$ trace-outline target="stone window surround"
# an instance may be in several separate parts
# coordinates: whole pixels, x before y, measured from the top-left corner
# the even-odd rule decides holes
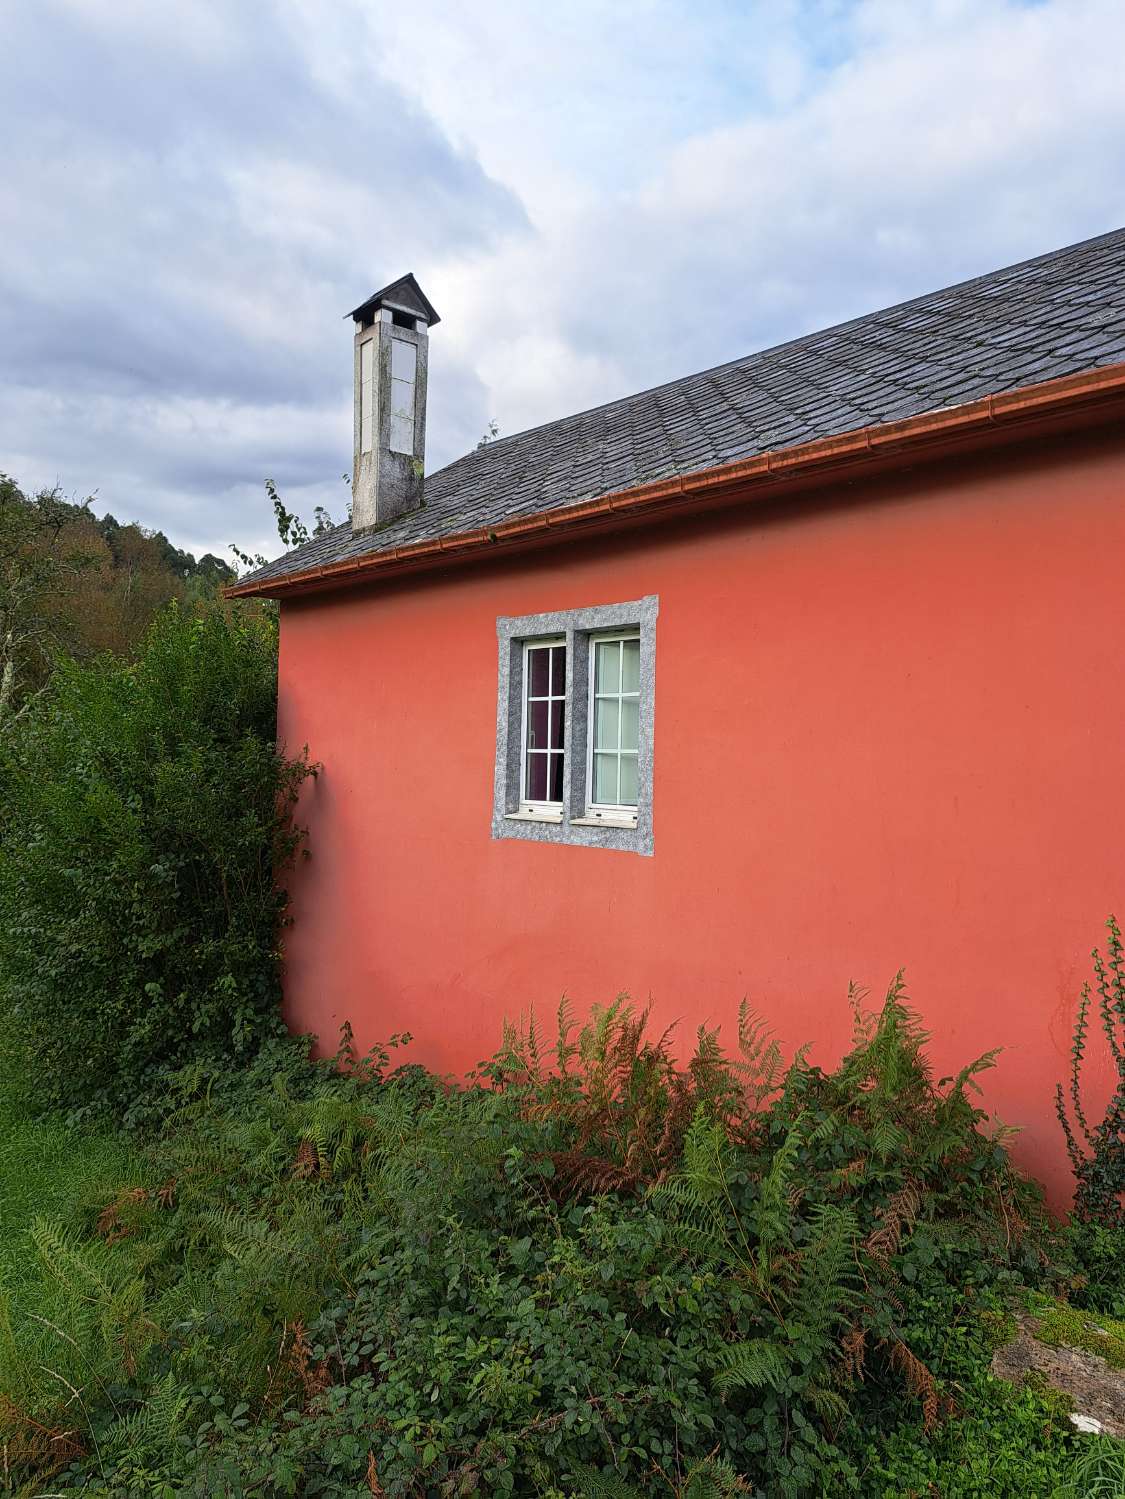
[[[497,730],[492,837],[615,849],[650,856],[653,852],[653,748],[656,621],[659,607],[658,595],[651,595],[631,602],[497,619],[498,653]],[[586,794],[590,637],[601,632],[637,628],[640,639],[640,696],[638,749],[638,800],[636,826],[623,826],[587,818]],[[523,700],[523,647],[528,640],[564,637],[568,651],[564,725],[564,768],[561,818],[519,812],[522,752],[521,735]]]

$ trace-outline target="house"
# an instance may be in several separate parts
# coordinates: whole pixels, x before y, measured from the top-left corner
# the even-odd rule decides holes
[[[352,519],[240,581],[230,592],[281,600],[279,734],[325,765],[303,806],[312,856],[293,877],[295,923],[287,942],[289,1019],[331,1041],[346,1018],[363,1044],[408,1028],[417,1060],[459,1074],[496,1048],[502,1019],[533,1006],[546,1019],[565,990],[579,1010],[623,991],[653,1003],[655,1023],[723,1024],[728,1038],[745,995],[791,1049],[811,1039],[814,1059],[833,1061],[850,1039],[849,979],[881,990],[902,964],[943,1073],[994,1045],[1006,1048],[985,1101],[1022,1134],[1022,1157],[1062,1195],[1068,1179],[1051,1097],[1064,1069],[1077,996],[1107,913],[1125,914],[1125,231],[1118,231],[490,444],[431,474],[423,471],[429,333],[439,316],[410,275],[355,308],[355,444]]]

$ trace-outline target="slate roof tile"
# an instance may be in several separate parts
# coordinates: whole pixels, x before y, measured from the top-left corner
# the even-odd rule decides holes
[[[359,536],[345,523],[262,568],[245,581],[267,582],[310,568],[478,528],[791,445],[976,399],[984,395],[1125,361],[1125,234],[1122,229],[739,359],[730,363],[489,444],[426,476],[424,507]]]

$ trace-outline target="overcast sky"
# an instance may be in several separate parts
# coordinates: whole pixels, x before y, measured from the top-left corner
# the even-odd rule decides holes
[[[432,470],[470,448],[492,418],[506,434],[1125,223],[1125,4],[1120,0],[727,0],[473,0],[0,0],[0,466],[29,488],[56,483],[118,516],[158,527],[190,549],[279,551],[262,488],[266,475],[306,515],[318,501],[342,513],[351,458],[351,326],[342,315],[378,286],[412,269],[443,318],[431,339],[427,468]]]

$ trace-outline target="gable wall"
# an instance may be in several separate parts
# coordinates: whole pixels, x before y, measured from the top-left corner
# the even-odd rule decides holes
[[[1125,917],[1125,802],[1120,793],[1125,726],[1121,665],[1125,628],[1125,442],[1099,434],[892,478],[771,513],[762,508],[489,566],[286,603],[282,613],[280,734],[325,764],[302,804],[312,852],[293,877],[295,924],[288,937],[287,1009],[291,1022],[334,1043],[340,1022],[351,1019],[361,1046],[409,1028],[414,1059],[458,1074],[496,1049],[502,1017],[533,1004],[548,1023],[564,989],[579,1011],[622,990],[652,1002],[658,1026],[680,1017],[686,1040],[701,1021],[733,1031],[739,1000],[747,994],[790,1049],[812,1038],[814,1060],[832,1061],[850,1037],[849,978],[881,991],[900,965],[931,1030],[939,1076],[998,1043],[1006,1048],[986,1098],[1006,1122],[1024,1125],[1023,1159],[1060,1194],[1068,1181],[1051,1096],[1064,1068],[1075,1002],[1106,913]],[[491,838],[498,618],[638,599],[657,594],[653,856]]]

